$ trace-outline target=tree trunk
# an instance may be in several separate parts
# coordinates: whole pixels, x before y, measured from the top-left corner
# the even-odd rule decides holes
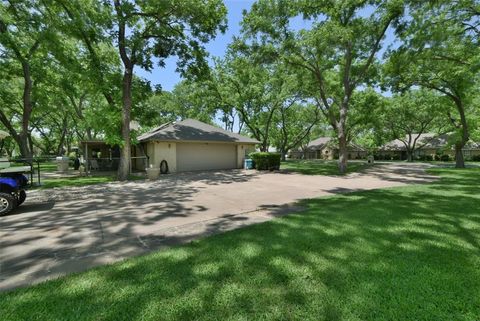
[[[260,151],[262,152],[266,152],[268,151],[268,147],[266,142],[265,142],[261,144]]]
[[[456,163],[455,167],[458,168],[465,168],[465,164],[464,159],[463,152],[462,150],[464,146],[465,145],[461,143],[457,143],[456,145],[455,143],[455,159]]]
[[[347,169],[348,152],[347,143],[346,137],[344,135],[342,136],[339,135],[339,158],[338,165],[340,173],[342,174],[346,173]]]
[[[127,46],[125,37],[126,31],[126,24],[120,0],[114,0],[114,4],[119,22],[118,39],[118,45],[119,53],[125,69],[124,71],[122,87],[122,122],[121,133],[123,144],[121,148],[119,166],[117,174],[117,179],[121,181],[127,180],[130,172],[131,164],[131,153],[130,130],[130,117],[132,102],[132,98],[131,94],[134,64],[127,54]]]
[[[407,162],[413,162],[413,151],[409,149],[406,150],[407,156]]]
[[[30,143],[28,137],[28,133],[24,133],[23,131],[18,135],[18,139],[16,139],[17,144],[19,145],[20,155],[23,158],[30,158],[32,155],[30,147]]]
[[[462,150],[466,144],[470,140],[467,120],[465,114],[465,109],[462,101],[460,98],[456,97],[454,100],[456,106],[460,116],[460,119],[462,134],[460,141],[456,142],[455,147],[455,152],[456,168],[465,168],[465,164]]]
[[[337,128],[339,145],[339,159],[338,163],[339,171],[342,174],[346,173],[347,169],[348,154],[347,141],[346,133],[345,132],[346,128],[347,106],[347,102],[344,102],[340,109],[340,115],[338,124]],[[347,98],[344,100],[348,101]]]
[[[19,145],[22,158],[32,158],[32,151],[31,146],[29,143],[29,123],[31,115],[32,109],[31,93],[32,91],[32,81],[30,71],[30,67],[27,61],[22,62],[23,75],[24,79],[23,100],[22,128],[19,136],[20,140]]]
[[[66,137],[68,129],[68,115],[65,115],[63,119],[62,124],[60,139],[57,146],[56,151],[57,156],[62,156],[64,155],[66,151],[65,152],[64,146],[66,141]]]
[[[125,69],[123,80],[122,89],[122,126],[121,133],[122,137],[123,145],[121,149],[119,166],[117,174],[117,179],[121,181],[127,180],[130,173],[131,161],[131,153],[130,130],[130,118],[132,102],[131,91],[132,87],[133,67]]]

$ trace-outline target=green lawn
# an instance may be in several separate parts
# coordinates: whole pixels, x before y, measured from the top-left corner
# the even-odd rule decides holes
[[[44,162],[46,163],[41,163],[39,164],[41,173],[46,172],[56,172],[57,170],[57,164],[53,162]],[[37,170],[37,165],[38,164],[34,163],[34,169]]]
[[[289,160],[281,163],[281,169],[302,174],[309,175],[340,175],[337,161],[310,160]],[[361,170],[372,165],[367,165],[365,160],[361,162],[348,162],[348,168],[347,173],[356,172]]]
[[[460,170],[444,169],[436,171],[443,179],[433,184],[360,192],[304,201],[306,210],[269,222],[211,237],[186,245],[102,267],[32,287],[0,295],[1,320],[293,320],[480,320],[480,169]]]

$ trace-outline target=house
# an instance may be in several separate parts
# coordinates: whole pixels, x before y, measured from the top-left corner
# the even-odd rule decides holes
[[[339,151],[338,144],[330,137],[320,137],[310,142],[304,150],[299,150],[291,151],[289,155],[290,158],[299,159],[318,159],[329,160],[338,159],[339,155]],[[349,143],[348,148],[348,159],[365,159],[368,153],[365,149],[353,143]]]
[[[120,147],[114,144],[110,144],[103,140],[99,139],[93,139],[91,140],[84,140],[79,142],[79,147],[78,152],[81,156],[84,164],[89,170],[110,171],[116,171],[118,168],[120,160]],[[132,165],[129,172],[138,171],[144,171],[148,164],[148,159],[142,151],[142,150],[133,146],[131,155]]]
[[[253,139],[192,119],[187,119],[182,121],[167,123],[139,136],[138,138],[139,144],[136,148],[140,153],[142,152],[149,158],[149,163],[155,167],[159,167],[162,161],[166,160],[170,172],[198,171],[199,170],[213,170],[242,168],[244,160],[247,154],[255,150],[255,145],[260,143]]]
[[[454,148],[450,142],[449,144],[450,135],[446,134],[440,135],[432,133],[419,134],[420,135],[415,144],[415,150],[413,154],[413,159],[419,159],[428,158],[432,160],[438,159],[443,155],[447,155],[453,160],[455,156]],[[382,159],[407,160],[407,149],[404,143],[400,139],[396,139],[379,148],[377,158]],[[480,156],[480,143],[470,142],[463,148],[464,157],[468,160],[475,156]],[[411,139],[414,139],[418,134],[413,134]],[[408,136],[403,140],[408,141]]]

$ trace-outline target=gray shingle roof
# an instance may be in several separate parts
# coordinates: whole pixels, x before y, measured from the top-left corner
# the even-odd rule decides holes
[[[307,149],[312,150],[321,150],[328,146],[334,149],[338,149],[338,144],[335,143],[331,137],[320,137],[312,141],[307,145]],[[351,151],[365,151],[365,149],[353,143],[349,143],[347,148]]]
[[[416,147],[418,150],[427,149],[440,149],[444,148],[449,147],[449,141],[451,134],[446,134],[440,135],[432,133],[425,133],[421,134],[416,143]],[[389,151],[403,151],[407,149],[404,144],[401,140],[397,139],[386,144],[380,148],[380,150]],[[470,141],[466,144],[465,149],[480,149],[480,143]],[[418,135],[413,133],[412,140]],[[406,135],[405,140],[408,141],[408,137]]]
[[[139,136],[138,139],[140,142],[153,141],[202,141],[221,142],[244,143],[259,144],[257,140],[234,133],[193,119],[188,119],[178,122],[167,123]]]
[[[310,142],[309,143],[307,147],[310,149],[323,149],[331,140],[331,138],[329,137],[320,137]]]

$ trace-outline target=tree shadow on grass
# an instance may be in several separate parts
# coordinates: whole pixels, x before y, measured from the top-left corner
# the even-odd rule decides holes
[[[480,314],[478,291],[480,287],[480,195],[469,194],[471,176],[456,175],[456,190],[442,191],[449,180],[430,185],[362,192],[302,202],[306,210],[273,221],[218,235],[183,246],[94,269],[88,272],[45,283],[31,289],[23,289],[2,295],[0,305],[6,319],[40,319],[165,320],[249,320],[254,319],[279,320],[475,320]]]
[[[80,271],[90,267],[130,255],[145,253],[153,248],[160,248],[170,245],[184,243],[193,239],[187,236],[180,236],[167,241],[160,235],[141,237],[137,235],[148,235],[159,230],[159,223],[203,213],[209,210],[205,205],[191,203],[192,198],[204,188],[203,184],[219,185],[234,182],[246,182],[257,177],[254,172],[246,175],[241,171],[215,171],[173,175],[154,181],[118,183],[92,186],[85,188],[68,188],[57,191],[35,191],[50,194],[54,200],[57,196],[64,201],[33,202],[27,199],[26,204],[2,219],[0,223],[1,240],[0,265],[0,288],[5,289],[25,284],[25,280],[43,279],[57,275],[55,271]],[[80,266],[75,268],[72,262],[64,262],[69,258]],[[110,259],[104,261],[105,252]]]

